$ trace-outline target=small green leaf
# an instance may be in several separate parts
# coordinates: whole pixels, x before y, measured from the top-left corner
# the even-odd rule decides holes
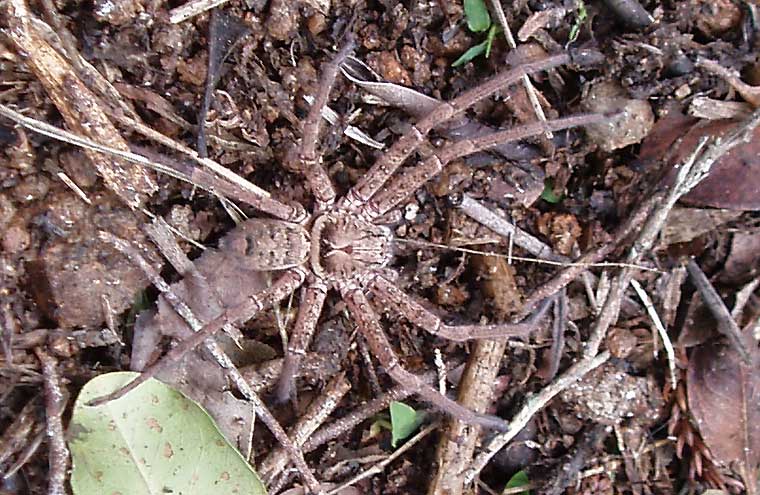
[[[156,380],[151,379],[120,399],[95,407],[85,405],[93,399],[115,391],[136,377],[137,373],[120,372],[100,375],[89,381],[81,391],[75,405],[68,432],[69,445],[72,455],[71,487],[75,495],[113,494],[130,495],[154,495],[202,493],[266,495],[266,490],[248,462],[226,440],[207,413],[198,405],[180,393]]]
[[[492,25],[488,32],[486,40],[486,45],[485,56],[486,58],[490,57],[491,47],[496,35],[500,30],[496,25]]]
[[[582,0],[578,0],[577,9],[577,15],[575,23],[573,25],[569,34],[568,44],[575,42],[579,34],[581,26],[587,18],[587,13],[584,1]]]
[[[452,67],[458,67],[470,61],[480,55],[485,53],[489,45],[488,38],[482,42],[470,48],[461,55],[452,65]]]
[[[423,414],[416,411],[411,407],[401,402],[393,401],[390,406],[392,445],[395,448],[401,440],[408,438],[421,424],[423,420]]]
[[[491,19],[486,5],[484,0],[464,0],[464,8],[469,30],[473,32],[482,32],[487,30],[491,25]]]
[[[527,474],[523,469],[514,474],[505,486],[505,490],[512,488],[518,488],[530,485],[530,481]],[[530,495],[530,490],[526,490],[518,493],[521,495]]]
[[[543,200],[549,203],[556,204],[561,201],[562,197],[557,195],[554,191],[553,181],[549,179],[545,179],[545,186],[540,196]]]

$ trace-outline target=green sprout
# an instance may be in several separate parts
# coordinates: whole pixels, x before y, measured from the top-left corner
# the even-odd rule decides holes
[[[514,474],[508,482],[505,487],[505,491],[509,489],[525,487],[530,487],[530,482],[529,477],[525,471],[521,470]],[[527,490],[518,493],[521,495],[530,495],[530,490],[526,489]]]
[[[544,182],[544,188],[540,196],[540,198],[549,203],[554,204],[560,203],[562,199],[562,196],[557,194],[554,189],[554,183],[551,178],[547,178]]]
[[[378,433],[382,429],[386,429],[391,431],[392,441],[392,447],[396,448],[400,442],[412,435],[419,427],[424,419],[424,413],[416,410],[403,402],[392,401],[389,408],[390,415],[384,413],[379,415],[371,427],[371,431],[373,435]]]
[[[485,40],[464,52],[451,66],[458,67],[466,63],[483,54],[489,58],[495,36],[501,31],[499,27],[492,23],[487,7],[484,0],[464,0],[464,9],[468,27],[471,32],[478,33],[487,32]]]
[[[588,16],[586,9],[585,4],[583,0],[577,0],[577,13],[575,22],[571,28],[569,35],[568,44],[575,42],[579,34],[581,26],[586,20]]]

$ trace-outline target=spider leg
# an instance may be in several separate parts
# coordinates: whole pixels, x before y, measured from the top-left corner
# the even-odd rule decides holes
[[[551,298],[546,299],[534,313],[520,322],[512,324],[466,325],[447,325],[436,315],[425,308],[382,276],[377,275],[369,282],[369,287],[372,292],[384,305],[389,306],[405,317],[411,322],[431,333],[453,341],[464,341],[476,339],[520,337],[529,335],[536,327],[545,314],[551,302]]]
[[[303,206],[297,203],[285,203],[274,198],[266,191],[258,191],[247,186],[247,181],[242,182],[240,178],[228,171],[224,175],[220,176],[198,167],[193,170],[191,177],[194,184],[201,184],[202,188],[216,194],[222,195],[228,198],[235,198],[250,205],[263,212],[270,214],[279,219],[296,223],[300,223],[307,218],[307,214]],[[219,168],[214,170],[223,170]]]
[[[450,101],[442,103],[415,124],[386,151],[348,193],[345,200],[348,207],[365,205],[376,192],[377,193],[398,168],[425,139],[429,131],[453,118],[474,104],[501,89],[520,80],[524,75],[556,67],[568,63],[571,59],[570,54],[558,54],[541,60],[524,64],[498,74],[489,80],[467,91]]]
[[[441,394],[419,377],[409,372],[403,368],[398,357],[395,353],[382,328],[375,313],[361,288],[352,287],[342,288],[341,293],[360,331],[366,340],[373,354],[383,366],[388,374],[400,385],[418,395],[444,412],[464,422],[492,429],[505,430],[509,424],[500,418],[491,415],[479,414],[463,406]]]
[[[292,396],[294,389],[294,382],[299,370],[302,358],[306,351],[313,335],[326,298],[327,286],[322,280],[314,279],[309,284],[305,290],[299,309],[298,314],[285,354],[281,373],[276,388],[276,396],[278,401],[285,402]]]
[[[336,193],[328,174],[322,163],[321,158],[317,151],[317,147],[322,119],[322,111],[327,103],[340,66],[353,49],[353,41],[349,41],[330,62],[322,66],[322,74],[319,81],[318,90],[305,121],[304,122],[302,136],[297,158],[317,203],[317,210],[324,210],[333,203],[336,197]]]
[[[487,149],[496,145],[518,140],[550,131],[557,131],[568,128],[602,122],[610,118],[600,114],[580,114],[572,116],[543,122],[539,121],[475,138],[461,140],[444,147],[417,165],[407,170],[396,178],[361,207],[362,212],[369,218],[373,219],[386,213],[395,207],[425,183],[438,175],[446,164],[452,160],[459,158]]]

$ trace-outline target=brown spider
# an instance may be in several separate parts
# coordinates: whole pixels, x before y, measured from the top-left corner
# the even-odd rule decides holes
[[[449,326],[395,286],[385,267],[393,260],[393,234],[378,221],[441,171],[448,162],[494,145],[550,131],[598,122],[605,117],[597,115],[580,115],[552,121],[535,123],[442,147],[425,160],[392,179],[395,172],[426,138],[428,132],[499,89],[520,79],[523,74],[551,68],[569,62],[569,55],[557,55],[507,71],[440,106],[418,122],[386,151],[344,197],[339,199],[317,152],[321,116],[340,66],[352,49],[349,44],[323,70],[317,94],[303,127],[303,134],[296,157],[317,203],[312,213],[272,201],[262,209],[279,219],[250,219],[222,239],[220,249],[238,254],[241,264],[268,270],[285,270],[270,290],[283,298],[304,284],[305,290],[287,350],[277,393],[279,400],[286,400],[291,395],[301,359],[309,345],[329,289],[335,289],[342,297],[374,355],[393,379],[444,411],[462,420],[498,428],[505,426],[502,420],[476,414],[443,395],[403,368],[384,332],[365,293],[370,292],[383,304],[429,332],[456,341],[524,335],[531,331],[541,316],[546,305],[525,321],[515,324]]]
[[[277,388],[277,397],[286,401],[291,395],[301,360],[313,335],[329,289],[339,292],[374,355],[393,379],[443,411],[464,421],[498,429],[506,428],[507,423],[499,418],[474,412],[441,394],[418,377],[403,368],[381,326],[367,295],[371,293],[377,301],[429,332],[456,341],[526,335],[533,329],[549,304],[543,304],[532,316],[517,324],[448,325],[393,284],[394,275],[387,267],[393,259],[393,236],[389,227],[382,225],[386,215],[428,181],[437,176],[448,162],[496,145],[543,133],[604,121],[603,115],[579,115],[543,122],[538,122],[443,146],[422,161],[396,175],[396,171],[425,140],[429,131],[458,115],[474,104],[528,74],[569,63],[570,54],[555,55],[508,70],[442,104],[416,123],[386,151],[344,197],[338,198],[317,149],[322,114],[341,64],[353,48],[348,44],[323,69],[318,91],[304,124],[301,141],[292,158],[303,173],[316,202],[310,214],[299,204],[286,204],[266,195],[250,196],[245,201],[275,219],[256,218],[245,221],[221,240],[219,247],[230,262],[250,270],[276,271],[282,273],[267,290],[244,296],[244,302],[230,307],[220,316],[208,322],[190,338],[183,341],[158,363],[164,365],[200,343],[227,324],[248,320],[256,313],[279,302],[301,287],[305,286],[292,334],[285,355],[282,373]]]

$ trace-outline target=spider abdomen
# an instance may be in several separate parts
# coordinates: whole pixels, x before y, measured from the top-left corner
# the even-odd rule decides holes
[[[220,240],[219,249],[230,254],[235,254],[248,269],[267,271],[287,269],[304,264],[308,257],[310,249],[310,241],[308,232],[300,225],[280,220],[254,218],[244,222]]]

